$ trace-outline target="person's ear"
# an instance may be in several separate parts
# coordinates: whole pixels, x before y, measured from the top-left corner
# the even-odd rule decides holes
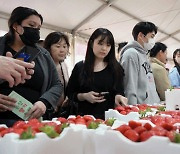
[[[17,32],[18,34],[22,34],[23,32],[22,28],[17,22],[13,24],[12,27],[16,33]]]
[[[12,26],[12,27],[16,32],[17,30],[18,24],[16,23],[15,22]]]
[[[138,36],[141,40],[144,39],[145,35],[141,32],[139,32]]]

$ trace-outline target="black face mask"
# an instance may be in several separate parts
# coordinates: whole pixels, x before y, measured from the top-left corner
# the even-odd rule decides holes
[[[19,35],[22,41],[25,45],[34,46],[35,44],[36,43],[37,43],[40,38],[40,31],[39,30],[41,29],[37,28],[27,27],[23,27],[24,31],[25,32],[21,35]]]

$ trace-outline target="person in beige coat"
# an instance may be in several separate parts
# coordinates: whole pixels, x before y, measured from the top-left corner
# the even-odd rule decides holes
[[[150,50],[150,59],[153,73],[155,81],[157,91],[159,95],[161,101],[165,101],[165,92],[169,87],[170,89],[170,82],[168,77],[168,73],[165,67],[165,65],[167,61],[167,46],[165,44],[158,42],[157,42],[154,47]]]

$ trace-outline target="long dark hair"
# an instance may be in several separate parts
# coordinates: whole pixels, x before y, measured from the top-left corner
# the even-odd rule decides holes
[[[108,63],[108,66],[112,72],[114,76],[114,84],[113,86],[114,88],[118,80],[122,80],[123,81],[124,72],[122,67],[121,66],[117,61],[115,57],[115,45],[114,38],[111,32],[107,29],[101,28],[97,28],[92,34],[89,40],[87,45],[87,49],[84,64],[84,66],[81,77],[81,82],[82,84],[86,84],[88,85],[93,83],[94,78],[93,73],[94,75],[94,70],[95,56],[93,50],[93,46],[94,40],[101,36],[101,38],[100,42],[107,38],[107,43],[111,45],[111,48],[108,54],[104,59],[105,60],[103,61]]]
[[[38,16],[40,18],[41,22],[41,24],[43,23],[43,19],[41,15],[35,10],[30,8],[19,6],[21,7],[18,7],[13,10],[9,19],[8,22],[9,31],[7,37],[8,43],[12,44],[14,42],[15,36],[15,30],[14,32],[13,25],[14,23],[18,23],[19,25],[21,24],[23,20],[27,19],[29,16],[34,15]]]
[[[180,53],[180,49],[176,49],[173,54],[173,59],[175,66],[177,69],[179,73],[180,76],[180,66],[176,60],[177,59],[175,59],[177,54]]]

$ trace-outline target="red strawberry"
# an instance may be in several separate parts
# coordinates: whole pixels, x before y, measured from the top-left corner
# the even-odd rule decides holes
[[[95,119],[94,121],[100,124],[105,122],[103,121],[105,120],[100,119]]]
[[[155,126],[157,127],[154,127],[150,130],[153,131],[155,135],[160,136],[165,136],[167,131],[167,129],[166,131],[163,127],[159,126]]]
[[[0,127],[0,132],[6,129],[6,127]]]
[[[140,136],[140,141],[145,141],[149,139],[150,137],[154,135],[155,134],[151,131],[145,131],[141,133]]]
[[[135,131],[131,129],[130,129],[126,131],[125,130],[124,136],[125,136],[132,141],[136,142],[137,141],[139,140],[139,134]]]
[[[0,136],[2,137],[6,134],[9,133],[9,128],[7,128],[5,129],[0,132]]]
[[[20,135],[24,132],[24,129],[20,128],[14,128],[12,132]]]
[[[52,121],[49,122],[46,122],[42,125],[47,126],[45,125],[49,126],[56,127],[57,125],[58,124]]]
[[[114,109],[120,112],[123,111],[125,111],[125,108],[122,106],[118,106]]]
[[[39,132],[40,132],[40,128],[44,126],[44,124],[42,123],[37,123],[31,126],[32,130],[36,132],[36,133]]]
[[[121,111],[120,114],[125,115],[127,115],[127,112],[125,111]]]
[[[115,129],[115,130],[120,131],[123,135],[124,133],[124,132],[130,129],[131,129],[131,127],[125,124],[123,125],[122,125]]]
[[[59,134],[65,129],[63,128],[69,127],[70,124],[68,123],[64,123],[60,124],[55,127],[55,131]]]
[[[135,107],[131,107],[131,110],[134,112],[139,112],[139,109]]]
[[[152,128],[152,127],[149,123],[145,123],[144,126],[144,128],[148,129],[146,130],[151,130]]]
[[[71,123],[75,123],[76,118],[74,117],[70,117],[72,118],[68,118],[68,122]]]
[[[140,122],[135,122],[137,121],[130,120],[128,124],[129,124],[129,126],[133,129],[139,126],[143,126],[142,125]]]
[[[27,124],[23,121],[18,121],[14,123],[13,128],[25,128],[23,127]]]
[[[89,115],[84,115],[83,117],[87,123],[87,121],[90,121],[95,120]]]
[[[81,124],[86,125],[86,122],[84,118],[77,118],[75,121],[76,124]]]
[[[174,129],[173,125],[167,123],[163,123],[162,126],[163,128],[169,131],[173,130]]]
[[[66,123],[68,120],[67,119],[63,117],[60,117],[56,120],[59,121],[62,123]]]
[[[174,137],[175,133],[174,131],[168,131],[167,130],[166,135],[170,140],[171,141],[173,142],[174,141]]]
[[[35,119],[30,119],[28,122],[28,123],[33,124],[40,123],[40,121],[39,120],[34,118]]]
[[[134,129],[138,134],[140,134],[145,131],[147,131],[147,129],[146,128],[142,126],[139,126]]]

